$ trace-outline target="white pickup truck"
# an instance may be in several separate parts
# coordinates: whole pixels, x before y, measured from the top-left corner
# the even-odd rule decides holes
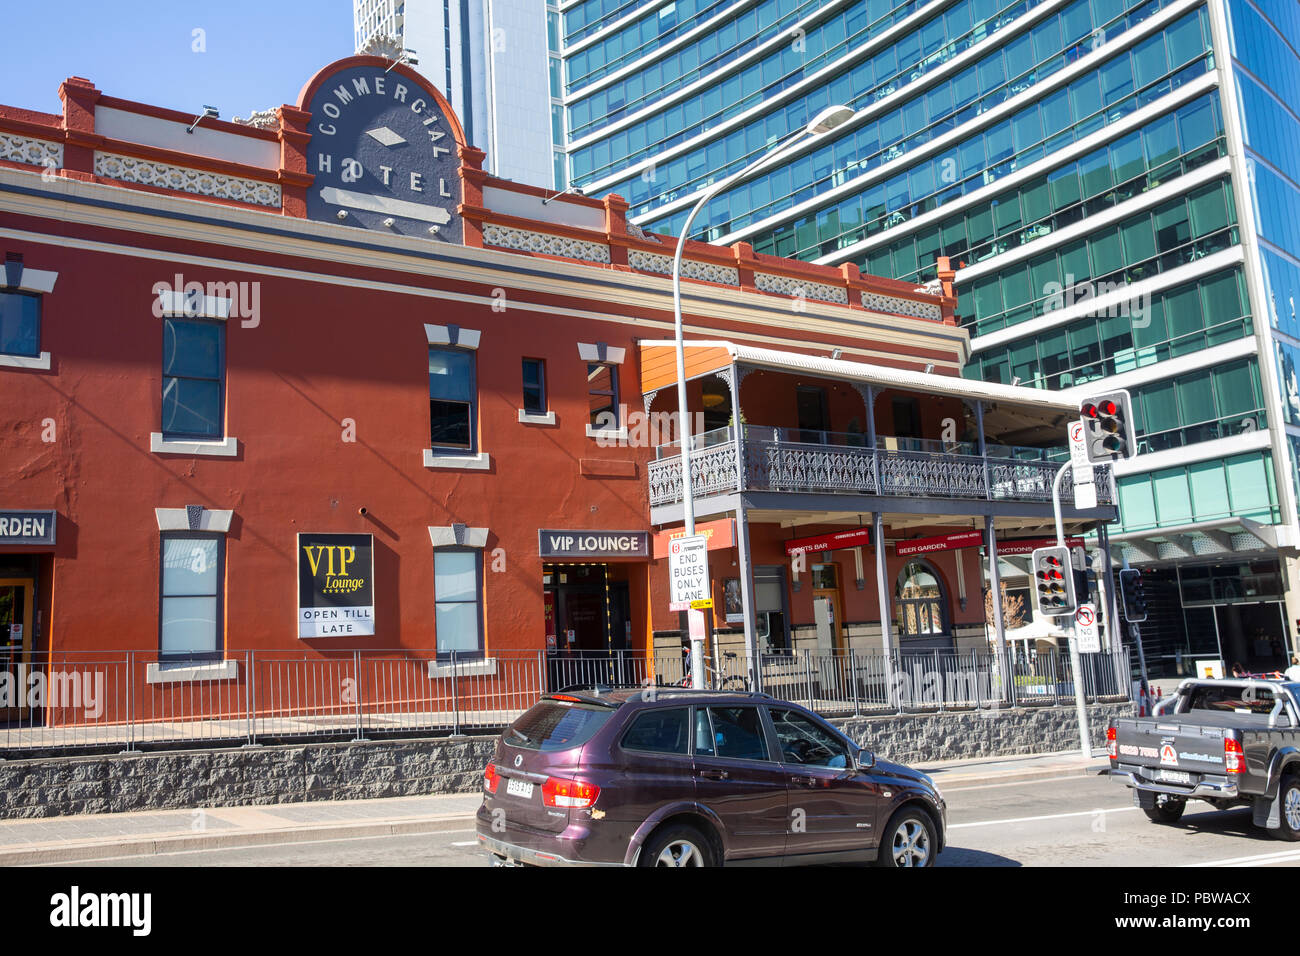
[[[1284,840],[1300,841],[1300,684],[1271,679],[1185,680],[1172,697],[1160,702],[1153,717],[1118,719],[1107,728],[1111,777],[1133,789],[1135,802],[1153,822],[1169,824],[1179,821],[1189,799],[1203,800],[1220,809],[1246,805],[1253,808],[1253,822]]]

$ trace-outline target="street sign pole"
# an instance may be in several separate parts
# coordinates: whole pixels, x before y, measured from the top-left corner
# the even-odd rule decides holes
[[[1081,753],[1085,759],[1092,759],[1092,750],[1086,705],[1083,690],[1081,661],[1075,634],[1074,618],[1073,613],[1067,620],[1065,628],[1070,652],[1072,676],[1074,684]],[[1063,524],[1061,498],[1061,483],[1066,471],[1073,467],[1072,462],[1067,462],[1058,469],[1053,482],[1053,503],[1058,547],[1066,546]]]

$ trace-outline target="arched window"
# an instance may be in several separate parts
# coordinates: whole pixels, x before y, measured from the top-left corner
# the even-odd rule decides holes
[[[932,565],[922,560],[914,560],[907,564],[898,577],[895,596],[895,613],[898,632],[901,638],[943,637],[949,634],[948,599],[941,578]]]

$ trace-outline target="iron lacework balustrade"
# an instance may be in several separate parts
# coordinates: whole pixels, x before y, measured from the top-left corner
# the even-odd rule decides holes
[[[691,460],[693,496],[700,498],[746,491],[843,494],[854,493],[882,497],[912,497],[1050,503],[1054,476],[1064,460],[1064,450],[989,445],[982,456],[975,445],[906,438],[880,437],[875,448],[868,447],[866,435],[745,425],[740,432],[728,426],[693,437]],[[650,504],[653,508],[681,501],[681,456],[671,453],[677,443],[660,446],[648,470]],[[1101,468],[1096,487],[1099,505],[1114,505],[1108,477]],[[1072,473],[1068,470],[1062,480],[1062,504],[1074,504]]]

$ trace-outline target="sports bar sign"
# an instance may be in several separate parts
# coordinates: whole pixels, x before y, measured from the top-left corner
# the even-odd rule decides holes
[[[373,536],[368,534],[299,533],[298,538],[298,638],[365,636],[375,634],[375,607],[373,565]]]
[[[895,553],[899,556],[904,556],[982,546],[984,542],[984,532],[974,531],[895,542]],[[1034,549],[1056,545],[1056,539],[1034,538],[1036,539],[1011,539],[998,541],[997,547],[999,556],[1013,556],[1030,554]],[[1066,544],[1071,547],[1084,546],[1083,538],[1068,538]]]
[[[786,555],[793,556],[816,552],[867,546],[871,546],[871,528],[858,528],[850,530],[803,538],[793,539],[784,543]]]

